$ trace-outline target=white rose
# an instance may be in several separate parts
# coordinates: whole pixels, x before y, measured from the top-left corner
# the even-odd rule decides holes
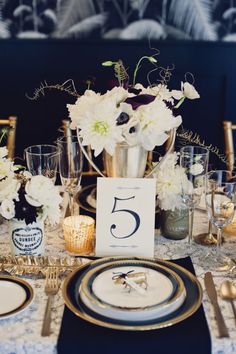
[[[192,165],[191,166],[189,170],[189,173],[195,176],[196,176],[202,173],[204,169],[202,165],[203,164],[197,163],[196,163]]]
[[[26,194],[25,197],[28,203],[33,206],[38,207],[49,203],[49,201],[52,197],[53,192],[55,187],[53,183],[50,179],[46,177],[41,175],[36,175],[38,176],[34,176],[26,183],[25,190]]]
[[[18,200],[18,191],[20,188],[20,182],[16,179],[12,177],[9,177],[1,181],[0,182],[0,202],[6,199],[11,200],[16,199],[14,200]]]
[[[2,216],[8,220],[14,218],[15,214],[15,205],[13,201],[5,199],[1,204],[0,208],[0,212]]]
[[[3,158],[1,159],[0,160],[0,180],[4,179],[6,177],[15,175],[14,174],[14,167],[12,161],[8,159],[4,158]]]
[[[49,224],[54,225],[58,223],[60,219],[61,213],[59,205],[54,203],[54,205],[44,207],[43,210],[43,216],[48,219]]]

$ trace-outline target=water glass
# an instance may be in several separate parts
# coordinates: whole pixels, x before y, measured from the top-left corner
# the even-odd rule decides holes
[[[51,179],[55,184],[59,158],[59,151],[58,147],[53,145],[42,144],[40,145],[34,145],[26,148],[24,151],[27,167],[29,171],[32,175],[43,175]]]

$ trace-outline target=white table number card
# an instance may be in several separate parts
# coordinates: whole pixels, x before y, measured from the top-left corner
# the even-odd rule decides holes
[[[96,226],[96,256],[121,255],[154,257],[154,238],[156,179],[133,178],[97,178],[97,203]]]

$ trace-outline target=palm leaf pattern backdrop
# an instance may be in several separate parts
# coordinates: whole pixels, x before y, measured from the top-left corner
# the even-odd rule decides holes
[[[0,0],[0,38],[67,38],[82,39],[89,38],[112,39],[152,39],[163,40],[167,39],[236,41],[236,0]]]

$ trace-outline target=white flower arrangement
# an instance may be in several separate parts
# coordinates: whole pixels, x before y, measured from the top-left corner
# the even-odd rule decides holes
[[[176,209],[182,209],[185,207],[182,198],[182,193],[188,193],[193,188],[192,184],[188,179],[186,174],[185,169],[177,164],[178,159],[178,155],[175,151],[173,154],[169,154],[163,163],[158,170],[155,176],[156,180],[156,189],[158,198],[158,202],[160,209],[165,210],[169,210],[173,211]]]
[[[40,175],[36,176],[32,176],[28,171],[15,173],[17,167],[14,166],[13,162],[6,157],[7,153],[7,149],[4,147],[0,147],[0,213],[5,219],[9,220],[14,218],[20,220],[25,220],[26,224],[29,224],[33,222],[38,218],[47,219],[50,224],[54,224],[58,222],[60,217],[60,211],[59,206],[62,200],[58,189],[49,178]]]
[[[116,144],[125,142],[130,145],[140,145],[145,149],[149,151],[153,150],[155,146],[162,146],[168,138],[168,132],[174,128],[178,128],[182,122],[181,116],[176,114],[175,109],[179,107],[186,98],[195,99],[200,97],[193,85],[187,82],[181,83],[181,90],[174,90],[170,91],[165,83],[160,83],[154,86],[144,87],[140,84],[135,84],[137,72],[143,59],[147,59],[155,66],[156,60],[153,55],[149,57],[145,56],[139,60],[134,72],[133,83],[129,85],[129,77],[121,61],[116,62],[110,61],[103,63],[104,66],[114,66],[119,85],[108,91],[104,94],[96,93],[89,89],[85,91],[84,95],[80,96],[74,104],[68,104],[69,115],[71,119],[71,128],[78,130],[83,146],[90,145],[96,157],[104,150],[113,156]]]

